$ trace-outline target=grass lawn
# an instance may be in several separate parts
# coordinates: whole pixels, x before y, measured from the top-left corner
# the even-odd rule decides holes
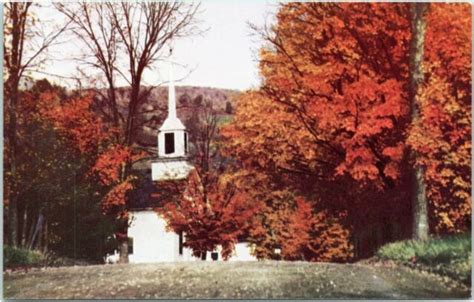
[[[382,260],[392,260],[400,264],[418,268],[453,278],[460,281],[469,286],[471,282],[472,254],[471,253],[471,234],[456,235],[438,238],[432,238],[426,241],[414,241],[410,240],[397,242],[385,245],[378,251],[376,257]]]
[[[446,278],[402,266],[386,267],[380,265],[261,261],[263,262],[193,262],[142,264],[98,265],[37,269],[26,272],[20,271],[4,273],[4,298],[30,299],[34,298],[51,299],[96,299],[199,298],[234,298],[238,299],[267,298],[368,298],[391,299],[424,298],[466,298],[470,296],[470,288]]]

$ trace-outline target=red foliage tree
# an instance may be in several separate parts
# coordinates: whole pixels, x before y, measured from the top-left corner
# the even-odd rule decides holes
[[[287,230],[282,238],[282,255],[285,259],[294,260],[319,261],[328,262],[343,262],[352,259],[352,245],[349,239],[349,231],[339,222],[337,217],[332,217],[325,211],[319,211],[313,213],[314,205],[307,201],[301,197],[295,198],[295,208],[289,217],[288,226]]]
[[[353,248],[349,238],[349,230],[341,223],[340,219],[324,210],[315,210],[315,205],[307,201],[302,197],[294,197],[287,191],[273,191],[266,203],[254,218],[249,238],[251,242],[255,244],[255,253],[258,258],[262,258],[327,262],[347,261],[353,258]],[[281,253],[276,253],[278,248]]]
[[[208,251],[215,251],[220,245],[222,257],[227,260],[232,254],[235,245],[240,237],[248,232],[251,219],[258,209],[257,205],[244,193],[236,191],[234,186],[223,176],[204,188],[197,170],[193,170],[188,177],[187,181],[181,182],[172,181],[167,183],[160,183],[159,188],[168,192],[174,189],[177,194],[182,193],[178,199],[166,202],[162,208],[158,208],[157,212],[162,215],[168,222],[168,228],[178,233],[184,232],[185,238],[184,246],[191,248],[194,256],[200,256]]]

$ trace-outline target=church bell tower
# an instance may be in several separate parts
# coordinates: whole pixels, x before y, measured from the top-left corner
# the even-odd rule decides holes
[[[173,77],[172,54],[173,48],[170,46],[169,65],[168,103],[168,113],[167,117],[159,129],[158,136],[158,159],[152,163],[152,180],[156,181],[161,180],[181,179],[186,177],[193,167],[187,162],[188,142],[188,137],[185,126],[177,116],[176,107],[176,101],[174,81]]]

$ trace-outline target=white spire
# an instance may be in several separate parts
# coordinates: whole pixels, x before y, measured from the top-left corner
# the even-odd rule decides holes
[[[173,48],[171,43],[170,45],[169,66],[169,80],[168,101],[168,118],[173,119],[177,118],[176,117],[176,104],[175,89],[173,75],[173,69],[172,56]]]
[[[176,98],[175,87],[174,85],[172,55],[173,49],[172,43],[170,43],[170,47],[169,64],[169,73],[168,96],[168,113],[167,117],[164,122],[160,128],[160,131],[179,130],[185,130],[184,126],[177,116],[176,105]]]

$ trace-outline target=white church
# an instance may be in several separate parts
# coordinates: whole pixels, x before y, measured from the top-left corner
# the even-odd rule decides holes
[[[199,261],[203,259],[192,256],[192,251],[184,246],[185,235],[166,230],[166,222],[152,207],[143,206],[131,208],[128,235],[130,239],[130,244],[129,263],[144,263],[190,261]],[[188,145],[188,136],[185,126],[177,116],[175,90],[172,69],[172,49],[170,47],[168,101],[168,115],[158,132],[158,158],[151,162],[151,180],[155,183],[161,181],[186,179],[194,167],[187,162]],[[235,250],[229,261],[253,261],[258,260],[251,253],[251,248],[246,242],[240,242],[235,245]],[[205,256],[206,261],[221,261],[220,249],[210,252]]]

